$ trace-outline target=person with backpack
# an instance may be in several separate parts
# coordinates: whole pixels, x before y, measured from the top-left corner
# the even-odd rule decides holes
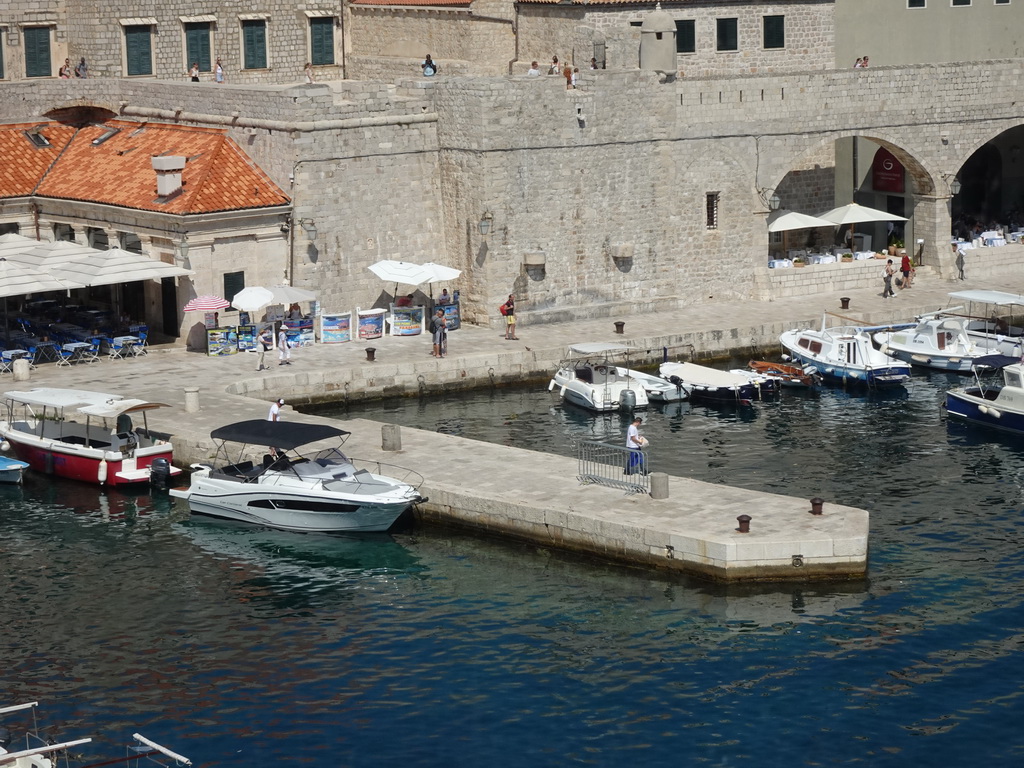
[[[438,73],[439,69],[438,65],[432,59],[430,54],[427,54],[424,61],[421,64],[421,68],[425,77],[432,77]]]
[[[432,357],[445,357],[447,350],[447,322],[444,309],[438,309],[431,323],[431,327],[433,347]]]
[[[507,301],[500,306],[499,310],[505,318],[506,327],[505,340],[518,340],[516,333],[516,328],[515,305],[514,295],[510,294]]]

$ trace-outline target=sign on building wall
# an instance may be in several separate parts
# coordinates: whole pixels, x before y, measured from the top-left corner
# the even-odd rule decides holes
[[[898,193],[904,193],[904,167],[886,148],[879,148],[875,154],[872,166],[872,186],[875,191]]]

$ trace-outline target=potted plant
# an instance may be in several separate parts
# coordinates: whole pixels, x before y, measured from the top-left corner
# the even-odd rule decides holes
[[[803,257],[797,256],[794,260],[793,267],[805,267],[806,263]]]
[[[843,262],[853,262],[853,253],[844,253],[840,255]]]

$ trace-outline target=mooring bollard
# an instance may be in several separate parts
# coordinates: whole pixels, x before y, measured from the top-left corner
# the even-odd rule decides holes
[[[817,497],[810,499],[811,507],[810,514],[815,515],[823,515],[823,507],[824,499]]]
[[[367,361],[371,362],[375,362],[375,351],[376,351],[374,347],[367,347],[365,351],[366,351],[366,357]]]
[[[382,450],[387,451],[401,451],[401,439],[400,426],[392,424],[384,424],[382,427]]]
[[[736,530],[741,533],[748,533],[750,529],[751,516],[745,514],[737,517],[738,522],[739,526]]]
[[[14,361],[12,367],[14,381],[28,381],[30,378],[30,361],[20,358]]]
[[[187,387],[184,389],[185,393],[185,411],[189,413],[194,413],[199,412],[200,408],[199,401],[199,387]]]
[[[625,321],[614,321],[615,331],[616,334],[624,334]]]
[[[669,498],[669,477],[667,473],[661,472],[654,472],[650,474],[650,495],[652,499],[665,499]]]
[[[840,309],[849,309],[850,297],[841,297],[840,299],[841,305]]]

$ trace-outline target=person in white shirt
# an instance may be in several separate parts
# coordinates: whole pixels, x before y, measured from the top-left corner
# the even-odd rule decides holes
[[[280,421],[280,416],[281,408],[285,403],[285,399],[280,398],[271,405],[268,415],[267,420],[272,422],[276,422]]]
[[[539,66],[537,61],[533,61],[530,68],[527,73],[528,76],[539,76],[540,72],[538,66]]]

